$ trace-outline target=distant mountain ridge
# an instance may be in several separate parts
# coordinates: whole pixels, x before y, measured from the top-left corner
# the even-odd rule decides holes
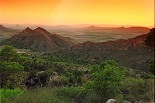
[[[89,41],[82,43],[80,43],[74,46],[75,47],[84,47],[84,46],[88,47],[97,46],[95,47],[104,46],[118,47],[122,48],[120,47],[129,46],[133,46],[144,45],[144,41],[146,40],[147,34],[143,34],[143,35],[138,36],[134,38],[126,39],[120,39],[113,41],[102,42],[98,43],[94,43]]]
[[[150,46],[151,44],[153,47],[154,43],[154,37],[155,33],[154,35],[155,28],[151,28],[153,29],[150,29],[150,32],[145,34],[140,35],[133,38],[127,39],[120,39],[113,41],[109,41],[105,42],[95,43],[89,41],[82,43],[78,43],[80,44],[75,45],[75,47],[78,46],[76,47],[80,46],[78,47],[82,46],[80,47],[84,46],[88,47],[88,46],[92,47],[90,46],[109,46],[113,47],[116,46],[114,47],[118,46],[116,47],[131,46],[142,46],[146,45],[145,42],[149,35],[149,40],[147,41],[151,42]]]
[[[134,33],[145,33],[149,32],[150,29],[146,27],[139,27],[141,26],[133,27],[135,26],[131,27],[98,27],[93,25],[85,28],[83,29],[85,30],[91,31],[96,30],[101,30],[115,32],[121,32]]]
[[[71,42],[66,39],[66,38],[56,34],[52,34],[47,31],[44,29],[40,27],[37,28],[33,30],[28,27],[26,29],[19,33],[20,34],[15,35],[8,40],[11,41],[7,43],[9,44],[19,48],[30,48],[34,50],[45,51],[50,51],[57,50],[62,48],[66,48],[72,46],[74,43]]]
[[[99,63],[103,61],[114,59],[114,60],[118,61],[119,64],[126,67],[142,70],[146,71],[150,68],[149,66],[149,62],[154,59],[154,51],[152,47],[151,47],[153,43],[154,44],[153,40],[155,40],[151,38],[153,34],[154,29],[151,29],[149,33],[145,34],[129,39],[121,39],[113,41],[102,42],[98,43],[94,43],[89,41],[81,43],[74,45],[70,48],[56,53],[56,55],[59,55],[65,58],[69,58],[73,60],[91,63]],[[148,41],[149,40],[148,44],[152,44],[149,46],[149,45],[147,46],[145,42],[147,39],[149,34],[150,35]],[[151,39],[151,43],[150,41]]]
[[[0,31],[12,31],[14,29],[4,27],[3,25],[0,25]]]

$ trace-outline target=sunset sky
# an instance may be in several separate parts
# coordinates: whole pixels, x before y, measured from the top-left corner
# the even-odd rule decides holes
[[[147,26],[154,26],[154,0],[0,0],[0,24],[8,23],[9,24],[34,24],[55,25],[64,25],[83,24],[100,24],[121,25],[126,25]]]

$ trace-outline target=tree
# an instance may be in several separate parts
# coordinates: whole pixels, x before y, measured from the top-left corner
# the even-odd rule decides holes
[[[8,76],[12,74],[20,71],[24,69],[24,67],[20,64],[24,63],[22,61],[23,61],[23,57],[22,60],[20,60],[21,57],[18,53],[17,55],[17,51],[15,51],[13,47],[9,46],[5,46],[0,52],[0,71],[1,85],[0,83],[1,88],[4,88],[5,84],[7,80]]]
[[[150,72],[154,74],[155,76],[154,68],[155,70],[154,66],[155,68],[155,62],[153,61],[152,60],[149,64],[150,68]]]
[[[115,64],[117,64],[117,63],[113,61],[109,61],[107,62],[101,63],[99,67],[100,67],[100,72],[98,68],[97,71],[92,74],[93,80],[93,84],[92,88],[100,97],[99,103],[100,102],[104,102],[108,99],[111,98],[115,98],[116,95],[120,93],[121,82],[124,76],[124,70]]]
[[[15,61],[17,56],[19,56],[17,54],[17,50],[16,52],[12,46],[5,46],[0,52],[0,60],[1,62],[5,61],[9,62],[7,61]]]

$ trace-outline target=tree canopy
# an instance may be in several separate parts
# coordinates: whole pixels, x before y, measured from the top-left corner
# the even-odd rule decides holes
[[[19,55],[15,49],[11,46],[5,46],[0,52],[0,73],[1,83],[1,87],[2,87],[4,86],[6,81],[7,81],[7,77],[12,74],[20,71],[24,70],[24,66],[22,65],[24,60],[21,55]]]

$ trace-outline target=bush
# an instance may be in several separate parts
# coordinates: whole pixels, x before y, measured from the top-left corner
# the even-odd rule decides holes
[[[123,84],[122,90],[124,97],[125,100],[135,101],[138,100],[150,101],[154,100],[154,81],[153,79],[149,79],[135,78],[129,78],[125,79],[125,80]]]
[[[58,95],[61,96],[69,98],[74,100],[74,102],[78,103],[82,103],[82,102],[85,98],[86,92],[85,88],[81,87],[65,87],[61,88],[58,92]]]
[[[155,62],[153,61],[152,60],[149,64],[150,68],[150,72],[155,75],[154,68],[155,70],[154,66],[155,68]]]
[[[100,96],[96,94],[97,93],[93,90],[87,90],[85,97],[85,100],[81,103],[98,103],[100,98]]]
[[[17,96],[22,94],[22,90],[18,88],[14,89],[0,89],[0,101],[2,101],[2,103],[9,103],[14,100]]]
[[[50,81],[50,85],[53,86],[59,87],[67,85],[69,82],[68,83],[68,78],[64,76],[54,76]]]
[[[144,79],[153,79],[154,77],[155,76],[151,73],[144,73],[146,72],[142,73],[140,77]]]
[[[101,64],[99,69],[96,69],[97,71],[93,73],[92,78],[93,76],[93,80],[91,85],[90,86],[92,85],[92,89],[100,96],[100,100],[98,101],[103,102],[104,102],[110,98],[114,98],[120,93],[121,81],[123,80],[124,76],[124,71],[119,67],[118,66],[114,61],[107,61],[109,62],[101,63]]]

